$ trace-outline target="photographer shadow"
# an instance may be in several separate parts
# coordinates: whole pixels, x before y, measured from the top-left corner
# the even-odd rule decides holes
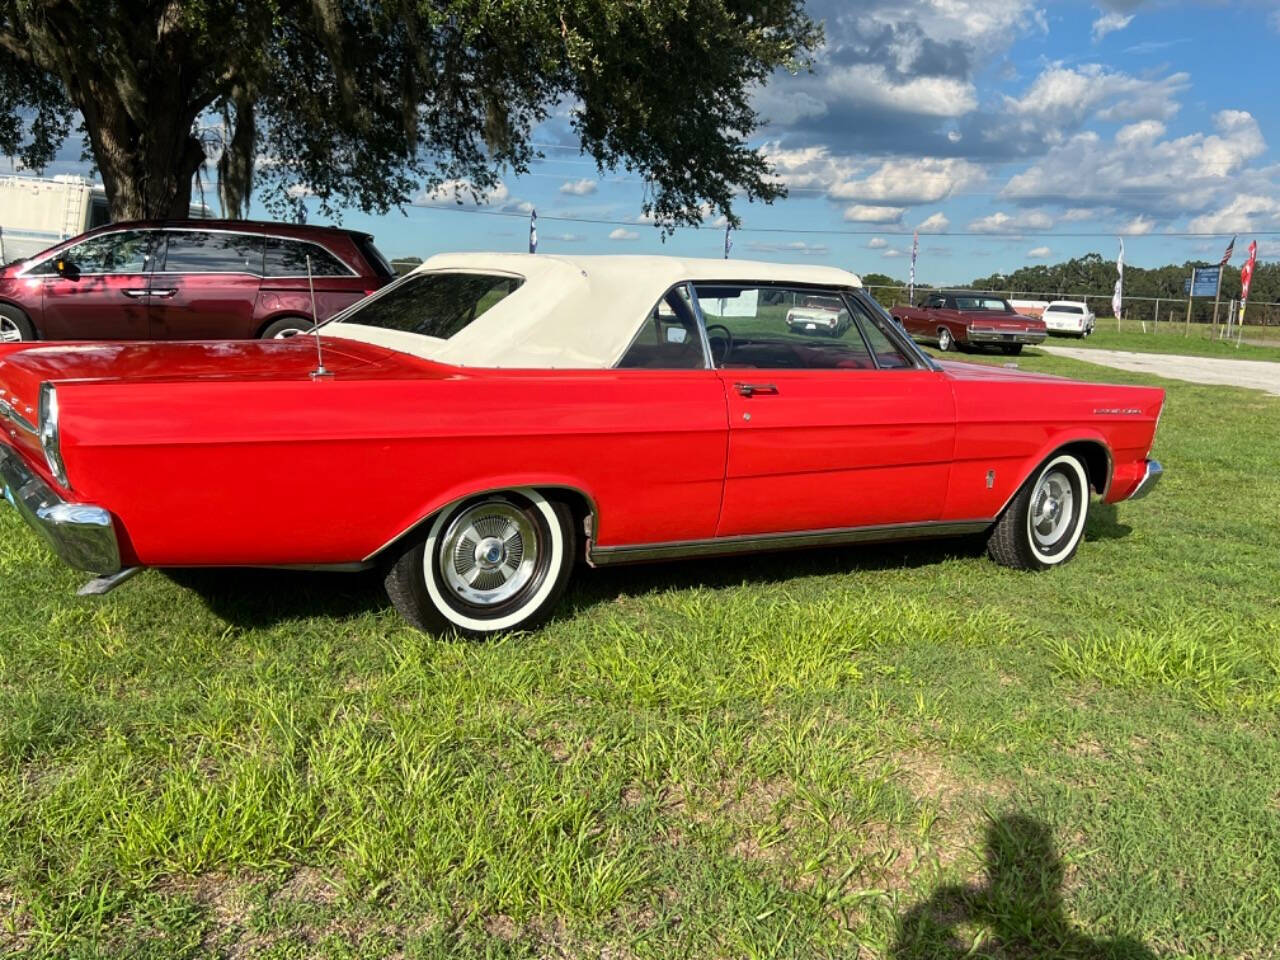
[[[1128,938],[1092,938],[1076,928],[1064,914],[1061,895],[1064,871],[1047,825],[1024,814],[1009,814],[991,822],[986,833],[986,883],[979,885],[939,887],[928,900],[911,908],[898,921],[895,942],[889,954],[895,960],[946,960],[963,957],[982,957],[1000,960],[1035,957],[1080,960],[1155,960],[1155,954],[1138,941]]]

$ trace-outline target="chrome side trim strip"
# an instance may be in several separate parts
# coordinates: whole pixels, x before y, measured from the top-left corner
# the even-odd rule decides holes
[[[30,434],[38,436],[38,431],[36,426],[24,416],[18,412],[17,408],[2,396],[0,396],[0,419],[9,419]]]
[[[691,557],[727,555],[867,542],[878,542],[964,535],[981,532],[991,526],[995,519],[974,519],[963,521],[934,521],[919,523],[882,525],[760,535],[749,535],[686,541],[602,547],[588,544],[588,562],[595,566]]]

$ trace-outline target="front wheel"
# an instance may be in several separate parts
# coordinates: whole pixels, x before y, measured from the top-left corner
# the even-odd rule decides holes
[[[18,309],[6,306],[0,306],[0,343],[14,343],[35,340],[35,335],[34,327],[24,313]]]
[[[546,620],[565,588],[575,562],[577,542],[569,508],[532,490],[515,490],[481,495],[442,511],[433,519],[425,536],[410,543],[393,563],[385,579],[386,592],[399,612],[414,626],[433,635],[454,632],[478,636],[533,627]]]
[[[989,534],[988,554],[1001,565],[1024,570],[1044,570],[1063,564],[1073,556],[1083,535],[1089,500],[1089,482],[1084,466],[1074,454],[1061,453],[1052,457],[1036,471],[1010,502]]]

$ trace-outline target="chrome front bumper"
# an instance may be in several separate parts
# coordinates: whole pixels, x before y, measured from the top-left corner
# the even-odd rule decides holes
[[[1163,474],[1163,468],[1159,461],[1148,459],[1146,463],[1146,469],[1143,477],[1134,491],[1127,499],[1133,500],[1145,497],[1157,486]]]
[[[977,344],[1041,344],[1046,338],[1046,333],[1040,332],[1011,332],[989,331],[975,331],[971,329],[966,332],[967,342]]]
[[[5,446],[0,445],[0,483],[4,490],[4,498],[15,507],[23,518],[50,546],[63,561],[74,568],[97,574],[112,574],[121,569],[119,547],[111,514],[97,505],[66,502],[26,465],[20,456]]]

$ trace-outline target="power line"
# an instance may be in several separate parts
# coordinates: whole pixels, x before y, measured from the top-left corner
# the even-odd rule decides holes
[[[1155,233],[1115,231],[1062,231],[1054,232],[1018,229],[1008,232],[980,231],[951,231],[941,232],[919,231],[920,237],[941,238],[977,238],[999,240],[1016,240],[1022,238],[1142,238],[1199,239],[1224,237],[1232,231],[1203,232],[1189,231]],[[735,228],[736,233],[751,233],[793,235],[911,237],[915,231],[907,228],[853,229],[770,227],[745,227]],[[417,209],[519,219],[527,219],[528,211],[487,210],[459,205],[452,206],[415,203]],[[539,214],[539,220],[570,223],[634,227],[653,225],[644,221]],[[1251,236],[1280,236],[1279,229],[1240,231]],[[699,226],[680,225],[675,229],[703,229]]]

